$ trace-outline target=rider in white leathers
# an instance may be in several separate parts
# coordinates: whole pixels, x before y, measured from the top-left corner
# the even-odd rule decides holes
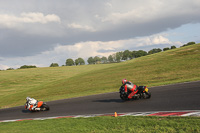
[[[26,98],[27,104],[27,109],[30,109],[30,107],[32,111],[33,110],[37,107],[37,103],[38,101],[37,100],[33,98],[28,97]],[[33,107],[32,108],[29,106],[33,105]]]

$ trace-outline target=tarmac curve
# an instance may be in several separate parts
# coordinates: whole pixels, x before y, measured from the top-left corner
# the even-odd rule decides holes
[[[24,109],[24,106],[20,106],[11,108],[4,109],[0,109],[0,121],[6,120],[23,119],[28,119],[48,117],[61,116],[83,115],[102,114],[118,112],[119,113],[138,112],[159,111],[194,110],[200,110],[200,81],[196,81],[192,82],[189,82],[170,85],[154,87],[149,88],[152,94],[151,99],[144,99],[127,101],[125,102],[120,99],[118,92],[108,93],[75,98],[59,100],[55,101],[47,102],[50,107],[50,111],[38,112],[31,112]]]

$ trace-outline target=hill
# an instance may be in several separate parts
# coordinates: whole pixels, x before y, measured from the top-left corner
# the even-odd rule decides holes
[[[200,80],[200,44],[194,44],[196,45],[187,46],[150,55],[119,63],[111,64],[88,65],[80,66],[73,66],[41,68],[23,69],[14,70],[6,71],[0,71],[0,108],[4,108],[16,106],[24,104],[26,96],[33,97],[40,100],[48,101],[61,99],[96,94],[117,91],[121,84],[121,80],[125,78],[133,82],[138,85],[148,85],[149,87],[154,86],[176,83],[183,82]]]

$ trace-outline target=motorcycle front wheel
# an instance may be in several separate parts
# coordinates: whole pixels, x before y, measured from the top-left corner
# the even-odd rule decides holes
[[[40,109],[44,111],[46,110],[49,110],[50,109],[48,105],[44,104],[42,108]]]
[[[152,98],[151,97],[151,92],[145,92],[147,96],[145,97],[148,99]]]
[[[127,96],[123,95],[120,95],[120,98],[124,101],[125,101],[129,100]]]

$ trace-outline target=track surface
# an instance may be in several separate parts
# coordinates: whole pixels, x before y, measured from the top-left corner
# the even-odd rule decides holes
[[[80,115],[95,114],[112,113],[116,112],[120,113],[131,112],[136,112],[159,111],[165,111],[188,110],[200,110],[200,81],[195,81],[197,82],[184,83],[165,86],[153,87],[148,89],[151,91],[152,95],[151,99],[146,99],[134,100],[123,102],[119,97],[119,92],[110,93],[95,95],[84,97],[68,99],[61,100],[48,102],[47,103],[50,107],[50,111],[38,112],[29,112],[28,110],[24,110],[24,106],[20,106],[12,108],[4,109],[0,109],[0,121],[3,120],[24,119],[35,118],[48,117],[59,116]]]

